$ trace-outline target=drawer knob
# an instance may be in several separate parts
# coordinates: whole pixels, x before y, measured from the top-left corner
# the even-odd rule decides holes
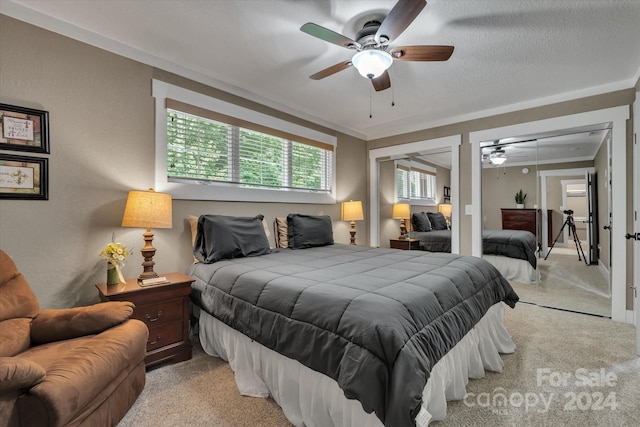
[[[151,315],[149,314],[145,314],[145,318],[150,322],[154,322],[158,320],[161,316],[162,315],[162,311],[160,309],[157,313],[155,318],[151,318]]]
[[[149,345],[153,345],[159,342],[162,338],[162,334],[159,334],[156,338],[156,340],[152,342],[148,340],[147,343]]]

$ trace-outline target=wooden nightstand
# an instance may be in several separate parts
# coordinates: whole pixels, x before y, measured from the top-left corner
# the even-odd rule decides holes
[[[138,283],[137,278],[126,279],[126,284],[122,283],[107,287],[105,283],[96,284],[102,301],[129,301],[134,303],[135,307],[132,317],[142,321],[146,324],[149,330],[149,339],[147,343],[147,355],[144,361],[147,367],[162,362],[170,360],[177,362],[190,359],[192,355],[192,349],[189,334],[189,297],[194,279],[181,273],[167,273],[159,275],[167,278],[170,283],[142,287]]]
[[[394,249],[411,250],[420,250],[420,239],[390,239],[390,247]]]

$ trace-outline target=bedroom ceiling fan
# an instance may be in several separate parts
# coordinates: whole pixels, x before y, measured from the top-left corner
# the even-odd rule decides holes
[[[447,61],[454,50],[453,46],[432,45],[404,46],[390,48],[389,44],[399,36],[414,20],[426,5],[426,0],[399,0],[382,21],[376,20],[371,20],[365,23],[363,27],[355,36],[355,40],[313,23],[306,23],[299,30],[320,39],[356,51],[352,58],[329,67],[310,76],[311,79],[319,80],[354,66],[362,76],[370,79],[376,91],[381,91],[387,89],[391,86],[390,78],[387,70],[394,61]]]

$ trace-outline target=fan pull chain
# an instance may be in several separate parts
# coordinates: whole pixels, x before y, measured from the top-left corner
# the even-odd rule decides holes
[[[395,105],[395,86],[393,85],[391,86],[392,92],[392,99],[391,106],[394,107]]]
[[[370,113],[369,117],[371,120],[372,116],[372,89],[371,85],[369,85],[370,93],[370,97],[369,95],[370,101]]]

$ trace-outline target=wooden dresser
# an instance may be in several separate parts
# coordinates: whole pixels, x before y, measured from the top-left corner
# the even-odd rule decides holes
[[[509,230],[524,230],[529,231],[534,234],[538,235],[542,232],[541,224],[541,220],[538,209],[520,209],[502,208],[502,229]],[[552,230],[552,210],[548,210],[547,213],[548,222],[547,233],[547,244],[551,245],[553,241]]]

